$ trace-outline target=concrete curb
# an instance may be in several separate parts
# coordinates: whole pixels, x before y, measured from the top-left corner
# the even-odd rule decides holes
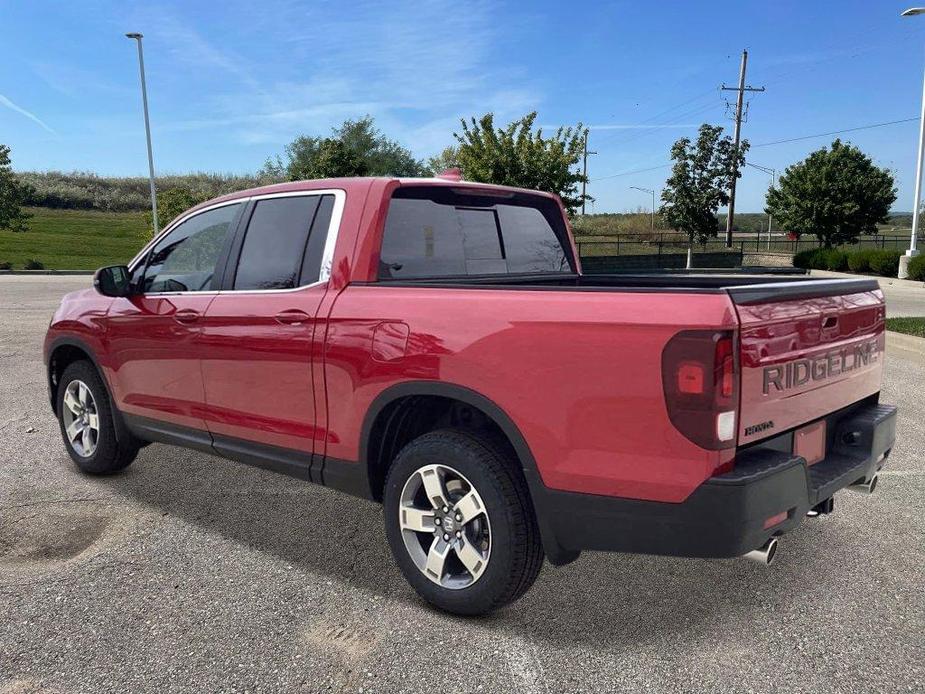
[[[70,270],[56,270],[52,269],[50,270],[0,270],[0,276],[5,275],[24,275],[28,276],[33,275],[39,276],[44,275],[93,275],[96,271]]]

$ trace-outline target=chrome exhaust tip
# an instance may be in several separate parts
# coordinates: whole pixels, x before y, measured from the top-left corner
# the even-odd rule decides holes
[[[771,538],[762,546],[741,556],[747,559],[765,565],[770,565],[774,560],[777,551],[778,541],[776,538]]]
[[[874,474],[870,480],[865,480],[849,485],[848,489],[866,494],[873,494],[877,486],[879,478],[879,474]]]

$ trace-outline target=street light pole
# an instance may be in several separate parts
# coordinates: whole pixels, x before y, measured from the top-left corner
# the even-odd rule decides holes
[[[908,267],[910,260],[918,254],[916,246],[920,215],[923,156],[923,148],[925,148],[925,76],[923,76],[923,91],[920,115],[920,127],[917,158],[913,216],[910,246],[905,255],[900,258],[898,278],[903,279],[908,277]],[[925,13],[925,8],[918,7],[905,10],[900,16],[904,17],[913,16]]]
[[[746,162],[746,165],[759,170],[770,175],[771,175],[771,189],[774,189],[776,185],[776,169],[755,164],[751,162]],[[770,251],[772,222],[772,214],[769,212],[768,219],[768,226],[767,231],[768,235],[767,242],[767,249]],[[759,243],[760,241],[760,231],[759,233]]]
[[[630,186],[629,188],[652,194],[652,201],[651,224],[651,230],[654,231],[655,227],[655,190],[647,189],[640,187],[634,186]]]
[[[157,235],[159,231],[153,155],[149,118],[144,65],[142,43],[143,34],[134,32],[125,34],[128,38],[136,40],[137,44],[141,86],[145,126],[149,169],[149,180],[154,234]]]

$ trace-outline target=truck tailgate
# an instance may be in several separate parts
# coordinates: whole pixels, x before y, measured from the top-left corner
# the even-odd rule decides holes
[[[738,445],[746,445],[784,432],[817,419],[878,392],[881,381],[885,311],[883,296],[875,279],[816,280],[732,287],[728,290],[737,310],[739,321],[741,385]]]

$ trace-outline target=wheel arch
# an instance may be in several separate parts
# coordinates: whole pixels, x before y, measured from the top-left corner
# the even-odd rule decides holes
[[[57,396],[58,380],[68,366],[76,361],[85,360],[92,364],[98,375],[108,398],[113,420],[114,429],[117,440],[121,442],[134,440],[126,425],[123,417],[117,406],[105,374],[93,350],[87,342],[75,336],[68,335],[55,338],[47,348],[47,381],[50,401],[53,413],[58,417]]]
[[[48,347],[47,354],[46,375],[52,412],[57,416],[57,392],[58,380],[65,369],[72,363],[79,360],[89,361],[95,368],[104,384],[108,388],[104,374],[91,348],[85,341],[73,336],[62,336],[55,339]]]
[[[454,403],[460,403],[477,411],[503,435],[518,460],[534,510],[547,556],[553,564],[564,564],[577,558],[578,554],[562,548],[557,541],[551,524],[546,514],[546,488],[539,474],[535,458],[523,434],[505,410],[489,398],[465,386],[435,381],[407,381],[388,387],[374,399],[364,418],[359,445],[359,461],[365,468],[372,498],[381,500],[385,473],[397,450],[389,451],[387,444],[389,435],[388,429],[403,404],[414,398],[437,398]]]

